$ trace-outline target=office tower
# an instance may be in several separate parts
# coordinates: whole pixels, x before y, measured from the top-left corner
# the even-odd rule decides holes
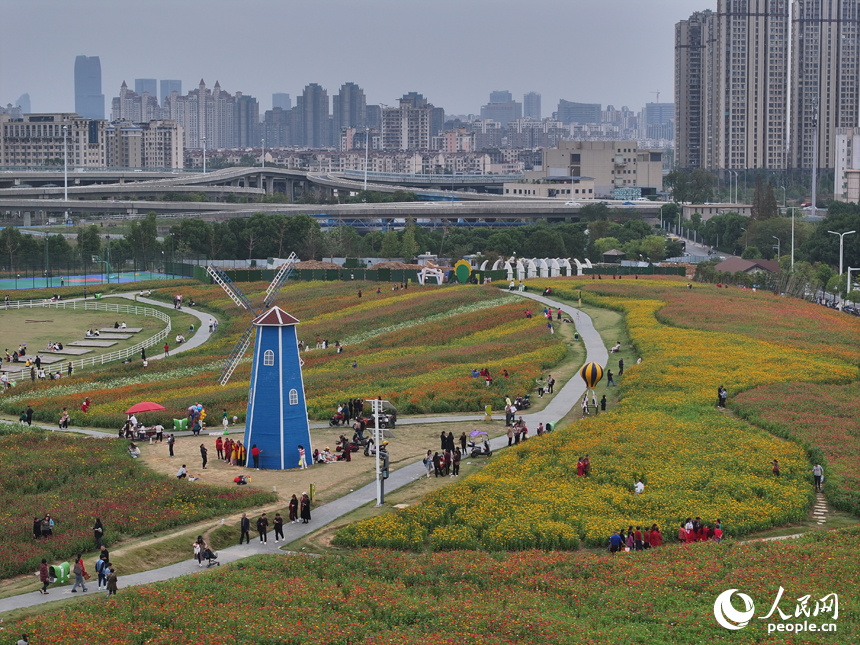
[[[601,104],[595,104],[571,102],[563,99],[559,101],[556,118],[563,123],[601,123]]]
[[[101,73],[100,60],[98,56],[89,57],[84,55],[78,55],[75,61],[75,112],[86,119],[105,119],[105,99],[101,87]]]
[[[523,116],[537,120],[541,120],[541,94],[536,92],[529,92],[524,95],[523,100]]]
[[[711,111],[714,103],[713,58],[713,48],[708,46],[712,38],[715,25],[714,14],[709,10],[693,13],[689,19],[678,22],[675,28],[675,163],[682,168],[691,169],[708,167],[713,156],[713,139],[711,135]]]
[[[160,94],[162,107],[167,105],[167,101],[171,96],[172,92],[176,92],[178,96],[182,96],[182,84],[181,80],[160,80]]]
[[[860,78],[860,52],[858,48],[860,0],[794,0],[792,22],[791,85],[792,89],[791,104],[789,166],[795,168],[812,168],[817,114],[817,168],[834,168],[836,160],[835,132],[837,128],[849,128],[858,126],[858,89]]]
[[[142,96],[146,92],[151,97],[158,99],[157,89],[157,79],[135,79],[135,93]]]
[[[338,94],[332,97],[333,130],[332,134],[340,138],[341,130],[345,128],[361,128],[366,126],[366,98],[362,89],[354,83],[350,82],[342,85]]]
[[[514,100],[511,92],[505,90],[503,91],[494,91],[490,93],[489,103],[506,103]]]
[[[499,101],[493,101],[492,98],[502,98],[506,96],[510,96],[510,93],[505,91],[498,91],[490,93],[491,102],[481,107],[481,119],[488,120],[498,121],[503,127],[507,127],[508,122],[522,118],[522,104],[513,100]]]
[[[31,107],[31,102],[29,94],[25,93],[20,96],[16,101],[15,105],[21,108],[22,114],[28,114],[32,112]]]
[[[329,104],[327,91],[317,84],[313,83],[305,87],[302,96],[297,97],[297,114],[299,122],[293,124],[299,128],[293,131],[298,135],[299,141],[295,143],[311,148],[319,149],[330,145],[329,124]]]
[[[649,139],[661,139],[672,140],[674,137],[674,129],[675,107],[674,103],[646,103],[643,113],[645,130],[645,137]]]
[[[259,105],[256,99],[249,95],[243,95],[237,91],[234,112],[235,121],[234,132],[234,147],[243,148],[260,146],[261,142],[259,123]]]
[[[701,12],[676,25],[676,66],[675,75],[678,137],[676,158],[681,166],[711,169],[784,169],[786,163],[785,152],[787,111],[788,53],[788,0],[718,0],[717,13]]]
[[[272,102],[273,108],[279,108],[284,111],[289,111],[292,107],[292,103],[291,99],[290,94],[286,93],[272,93]]]

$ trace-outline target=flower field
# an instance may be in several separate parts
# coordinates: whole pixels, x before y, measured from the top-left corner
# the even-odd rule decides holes
[[[260,556],[199,575],[185,576],[170,582],[125,589],[119,571],[119,595],[80,603],[71,608],[23,620],[13,626],[15,633],[29,633],[33,643],[191,645],[268,645],[272,643],[327,645],[414,645],[432,643],[475,645],[614,645],[622,642],[688,645],[692,643],[804,643],[853,644],[857,642],[858,568],[852,565],[860,532],[855,529],[769,543],[710,543],[655,549],[645,554],[602,555],[530,551],[500,556],[472,552],[414,555],[371,549],[338,557]],[[713,611],[716,596],[735,587],[754,601],[754,617],[746,628],[732,633],[716,624]],[[775,631],[777,626],[807,621],[817,626],[835,624],[834,632],[796,634]],[[838,618],[832,608],[812,617],[817,601],[830,594],[838,594]],[[790,617],[783,620],[777,612],[764,621],[781,585],[785,590],[778,607]],[[802,596],[809,596],[808,617],[796,609]]]
[[[487,404],[499,408],[505,393],[529,393],[541,371],[562,361],[568,351],[561,338],[550,336],[540,318],[524,319],[524,303],[491,287],[421,287],[377,293],[370,283],[308,283],[288,284],[276,302],[300,320],[298,335],[314,348],[316,335],[329,340],[329,348],[303,352],[303,372],[310,417],[327,419],[339,403],[349,398],[382,397],[393,402],[401,413],[479,412]],[[226,316],[216,336],[199,349],[167,360],[153,361],[144,373],[137,367],[118,366],[64,380],[53,386],[49,383],[23,384],[0,399],[0,410],[16,415],[28,404],[33,406],[38,421],[55,422],[63,406],[69,409],[73,425],[119,428],[125,419],[124,411],[140,400],[155,400],[167,408],[165,412],[147,414],[144,421],[169,426],[192,403],[199,402],[219,418],[222,408],[244,420],[250,377],[250,357],[240,365],[226,388],[216,384],[221,365],[249,321],[217,286],[197,286],[154,292],[152,296],[169,301],[176,291]],[[471,369],[487,367],[499,378],[492,388],[471,377]],[[265,284],[241,285],[257,305],[264,295]],[[92,404],[86,416],[79,409],[84,396],[89,396]],[[344,342],[344,352],[337,355],[334,341]],[[507,381],[501,377],[503,368],[511,375]],[[364,290],[362,299],[357,297],[359,287]]]
[[[860,384],[854,383],[846,386],[806,383],[788,383],[759,388],[739,394],[732,406],[743,417],[782,436],[799,440],[809,449],[812,459],[826,466],[824,492],[830,502],[840,509],[860,515]]]
[[[127,456],[125,442],[67,437],[39,431],[19,432],[15,426],[3,425],[0,430],[0,523],[5,528],[0,536],[0,578],[36,571],[43,557],[51,561],[62,561],[77,553],[94,550],[92,527],[96,517],[101,517],[105,527],[105,542],[110,545],[122,536],[137,535],[185,524],[231,511],[275,501],[276,495],[240,488],[222,488],[167,479],[152,472]],[[32,519],[50,513],[56,523],[53,536],[46,541],[32,539]]]
[[[759,386],[793,381],[802,373],[805,380],[822,383],[847,383],[858,378],[858,369],[830,353],[820,354],[721,329],[712,331],[673,327],[658,322],[657,314],[665,302],[650,298],[649,280],[637,280],[638,298],[605,297],[583,292],[587,302],[624,311],[630,337],[643,359],[642,365],[629,365],[620,381],[622,399],[611,413],[588,419],[500,453],[480,473],[427,495],[420,505],[344,527],[335,536],[340,545],[443,549],[471,545],[490,550],[575,547],[580,539],[590,546],[603,545],[613,530],[630,525],[658,524],[672,540],[680,523],[688,516],[701,516],[707,524],[721,518],[725,534],[738,536],[803,519],[812,496],[807,455],[798,443],[784,441],[715,409],[718,385],[726,385],[730,395]],[[574,300],[580,284],[588,291],[590,283],[552,281],[554,295]],[[589,478],[576,477],[576,459],[586,453],[591,455],[592,472]],[[631,494],[634,480],[641,477],[647,487],[642,495]],[[769,465],[774,458],[781,464],[782,476],[775,479]],[[722,304],[711,299],[709,306],[715,310]],[[658,290],[672,283],[658,282]]]

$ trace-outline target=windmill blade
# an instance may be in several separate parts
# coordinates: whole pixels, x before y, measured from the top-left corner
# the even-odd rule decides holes
[[[207,272],[214,280],[240,308],[247,309],[256,315],[249,300],[245,295],[221,269],[210,264],[207,268]]]
[[[248,348],[254,332],[253,324],[249,326],[242,335],[225,362],[219,377],[219,384],[225,386],[229,380]]]
[[[264,309],[268,309],[272,304],[283,286],[289,278],[299,259],[295,252],[292,252],[284,264],[282,264],[272,282],[267,289],[266,293],[266,297],[264,301]]]

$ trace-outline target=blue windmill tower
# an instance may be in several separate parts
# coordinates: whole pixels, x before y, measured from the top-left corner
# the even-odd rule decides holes
[[[242,335],[222,368],[219,380],[221,385],[226,385],[248,348],[255,329],[256,335],[244,439],[243,443],[249,452],[254,443],[261,450],[260,467],[278,469],[298,467],[298,445],[305,446],[307,456],[311,454],[311,446],[306,401],[301,368],[303,364],[298,350],[296,328],[299,321],[282,309],[271,305],[299,259],[293,254],[281,267],[267,290],[263,313],[257,315],[246,296],[221,269],[210,266],[207,270],[214,281],[220,285],[236,304],[254,314],[254,318]]]

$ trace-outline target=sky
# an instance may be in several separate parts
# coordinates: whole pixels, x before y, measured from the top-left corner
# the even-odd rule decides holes
[[[100,56],[107,115],[124,79],[133,90],[135,78],[182,79],[184,94],[203,79],[210,88],[218,79],[223,90],[256,96],[261,112],[271,108],[272,92],[286,92],[294,101],[306,84],[317,82],[333,97],[343,82],[353,81],[364,89],[368,104],[394,104],[405,92],[418,91],[448,114],[478,113],[492,90],[509,90],[519,102],[528,91],[541,92],[543,117],[552,115],[560,99],[641,109],[646,102],[673,100],[674,23],[698,10],[717,7],[714,0],[135,0],[2,0],[3,16],[0,26],[0,104],[4,105],[29,92],[33,112],[74,111],[74,59],[79,54]]]

